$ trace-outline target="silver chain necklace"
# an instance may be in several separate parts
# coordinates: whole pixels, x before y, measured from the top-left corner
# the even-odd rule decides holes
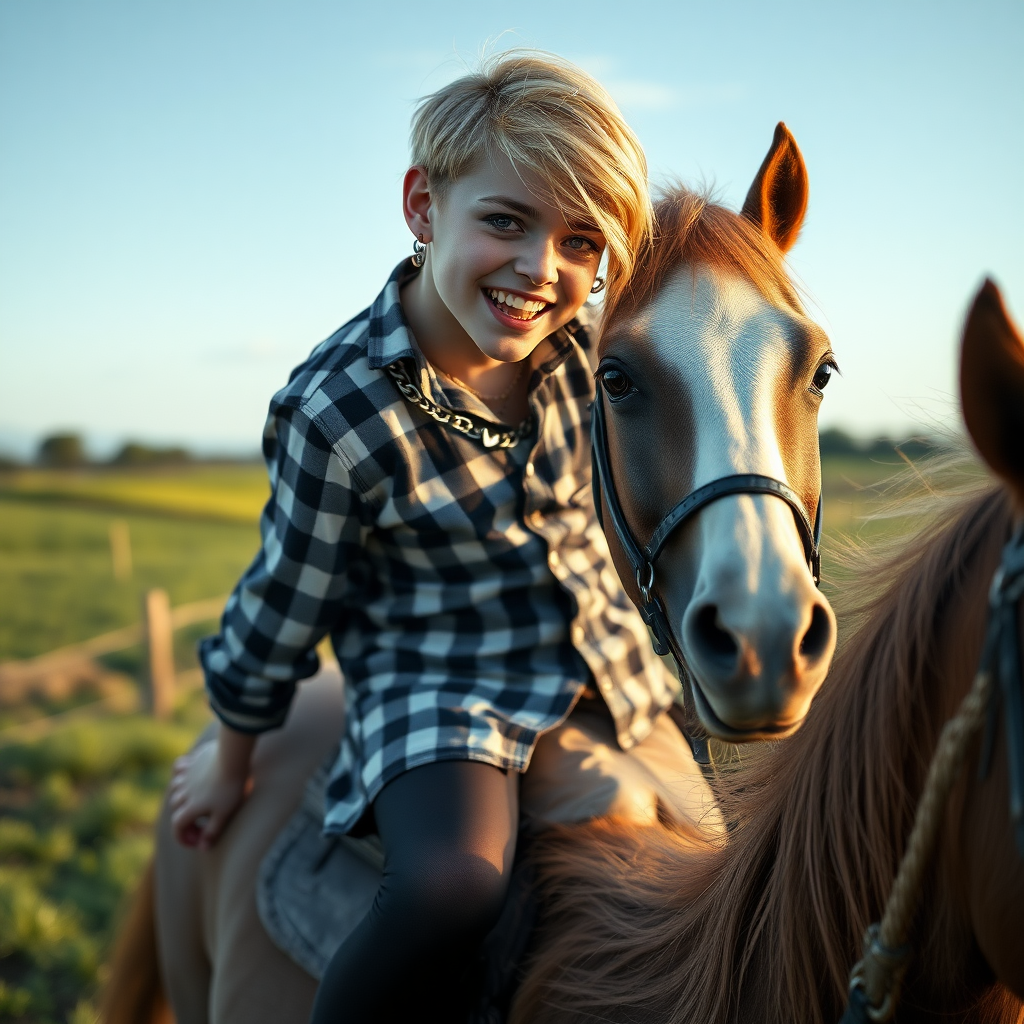
[[[480,422],[465,414],[437,404],[427,397],[409,377],[401,365],[395,362],[385,368],[395,382],[402,395],[409,403],[425,412],[439,423],[474,440],[479,440],[485,448],[512,448],[531,433],[534,419],[530,414],[513,429],[487,422]]]

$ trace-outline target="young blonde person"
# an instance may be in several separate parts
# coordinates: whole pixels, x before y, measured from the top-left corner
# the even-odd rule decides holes
[[[283,723],[297,683],[317,671],[316,644],[329,633],[346,682],[346,726],[327,792],[326,832],[378,832],[385,852],[384,880],[372,910],[334,955],[319,988],[312,1021],[451,1020],[458,977],[501,908],[512,864],[519,813],[519,780],[542,737],[564,721],[583,693],[608,721],[611,742],[626,750],[647,739],[677,691],[615,576],[590,496],[589,404],[593,397],[591,336],[584,310],[605,253],[609,288],[619,287],[651,225],[643,151],[609,97],[590,77],[558,57],[523,51],[499,55],[422,102],[413,118],[412,165],[404,179],[403,210],[415,240],[413,256],[399,264],[375,302],[318,347],[272,401],[263,441],[273,494],[261,517],[262,548],[227,603],[220,633],[200,645],[210,701],[223,726],[213,752],[180,760],[170,790],[175,833],[183,843],[209,848],[244,798],[256,736]]]

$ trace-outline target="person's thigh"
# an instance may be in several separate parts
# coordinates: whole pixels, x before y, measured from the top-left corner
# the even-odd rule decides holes
[[[511,869],[518,823],[519,795],[519,776],[513,772],[506,772],[487,763],[454,760],[437,762],[409,770],[391,781],[378,796],[374,804],[374,816],[385,854],[385,877],[397,870],[415,870],[434,850],[480,861],[486,868],[507,877]]]
[[[374,816],[384,851],[384,876],[374,904],[355,930],[336,951],[321,981],[311,1024],[332,1024],[341,1019],[357,1024],[386,1020],[457,1021],[467,995],[464,976],[474,960],[474,951],[499,916],[510,878],[518,823],[518,776],[481,762],[442,761],[411,769],[388,783],[374,801]]]

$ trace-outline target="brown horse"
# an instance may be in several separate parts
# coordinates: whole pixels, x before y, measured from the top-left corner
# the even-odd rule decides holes
[[[671,532],[644,582],[660,603],[676,651],[693,683],[697,711],[710,733],[745,740],[788,734],[799,726],[828,669],[835,643],[835,618],[809,567],[820,489],[816,415],[833,362],[829,341],[803,310],[782,259],[800,231],[807,200],[807,172],[793,137],[780,125],[740,216],[680,187],[658,203],[658,237],[642,259],[643,277],[609,301],[610,323],[599,368],[610,471],[602,504],[608,524],[607,487],[613,486],[630,529],[646,543],[662,518],[687,495],[724,478],[771,478],[777,490],[728,491]],[[181,1021],[281,1019],[279,1005],[309,1006],[316,982],[271,945],[257,918],[253,891],[261,857],[300,800],[303,783],[340,730],[341,703],[339,689],[305,683],[286,728],[261,739],[256,749],[254,792],[213,852],[199,854],[175,846],[164,815],[158,832],[157,913],[143,911],[154,899],[151,880],[140,889],[140,930],[125,932],[111,975],[104,1019],[112,1024],[149,1020],[158,997],[157,983],[136,991],[124,980],[133,973],[156,979],[150,964],[157,951],[151,929],[155,921],[162,966]],[[609,529],[610,551],[635,600],[642,600],[616,534]],[[697,772],[685,747],[669,772],[675,780]],[[223,964],[244,964],[245,971],[224,970]]]
[[[978,661],[987,612],[986,593],[1015,519],[1024,515],[1024,343],[1008,319],[994,285],[985,284],[967,320],[962,359],[962,401],[968,428],[982,456],[1003,480],[921,499],[933,515],[915,540],[900,539],[886,550],[857,555],[858,569],[845,585],[846,621],[855,623],[801,731],[783,743],[768,745],[716,787],[731,830],[725,843],[700,848],[690,836],[664,828],[637,829],[602,820],[551,836],[539,856],[547,917],[542,942],[519,994],[512,1020],[534,1024],[553,1022],[835,1023],[843,1012],[849,968],[859,957],[861,936],[888,896],[940,729],[970,686]],[[946,810],[940,845],[912,941],[914,953],[896,1021],[1017,1022],[1024,1020],[1024,864],[1017,854],[1009,818],[1007,744],[1000,725],[990,775],[979,780],[977,740]],[[1024,633],[1024,607],[1016,624]]]

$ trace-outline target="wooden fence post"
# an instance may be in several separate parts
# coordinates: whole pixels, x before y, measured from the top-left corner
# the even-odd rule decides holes
[[[173,710],[175,683],[175,675],[173,657],[173,635],[170,604],[167,592],[162,589],[152,589],[145,593],[143,613],[152,713],[156,718],[167,718]]]
[[[132,562],[130,533],[127,521],[120,519],[111,520],[109,528],[109,536],[111,552],[113,573],[116,580],[121,581],[130,580],[132,573]]]

